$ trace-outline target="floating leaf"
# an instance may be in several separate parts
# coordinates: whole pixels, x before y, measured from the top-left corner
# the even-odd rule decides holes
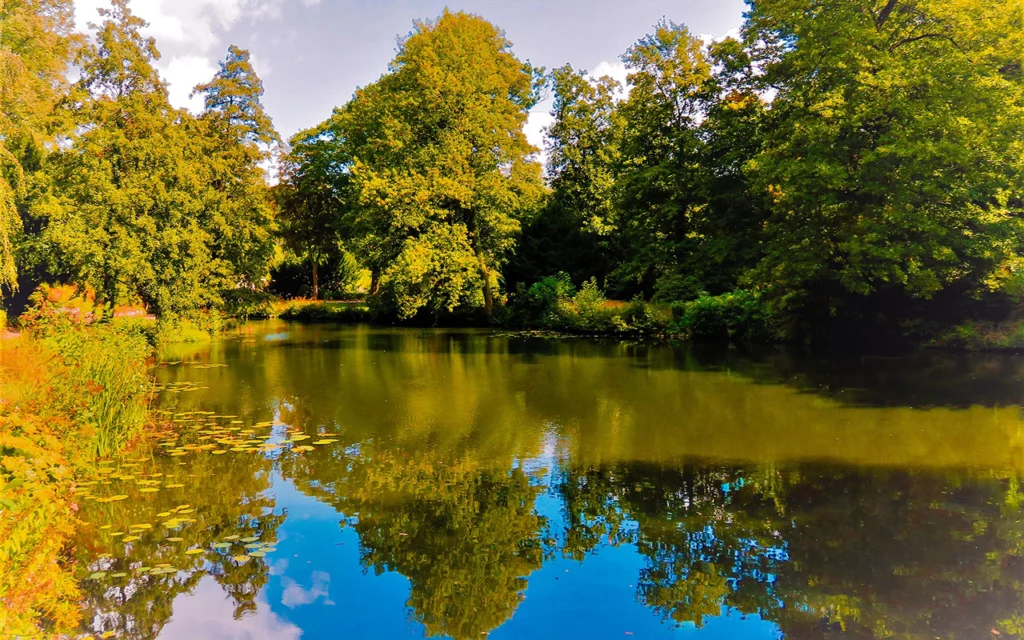
[[[253,536],[249,537],[243,538],[240,541],[246,543],[255,542],[259,540],[259,536]]]
[[[89,579],[100,579],[106,576],[108,574],[107,573],[103,571],[100,571],[90,574]]]
[[[169,537],[165,539],[170,542],[179,542],[183,541],[183,538],[177,537]]]
[[[121,540],[126,543],[136,541],[141,539],[140,536],[130,535],[131,536],[126,536]]]
[[[184,553],[187,555],[196,555],[204,553],[206,551],[203,549],[191,549],[187,551]]]

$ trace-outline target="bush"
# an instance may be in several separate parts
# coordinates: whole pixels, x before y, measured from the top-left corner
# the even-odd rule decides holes
[[[186,315],[165,315],[158,320],[156,331],[156,342],[159,346],[182,344],[201,344],[208,341],[221,332],[224,326],[224,319],[218,311],[199,311]]]
[[[677,304],[672,307],[673,323],[671,329],[673,333],[681,334],[690,339],[705,341],[726,341],[732,339],[746,341],[754,341],[763,340],[769,337],[768,316],[764,306],[756,294],[743,290],[716,296],[703,296],[691,302]]]
[[[291,303],[280,315],[280,319],[306,323],[360,323],[371,320],[371,314],[367,305],[359,303],[352,304],[348,303],[335,303],[302,301]]]
[[[572,333],[650,335],[664,334],[668,324],[667,315],[638,297],[630,304],[609,302],[595,279],[585,282],[577,292],[567,274],[562,274],[546,278],[527,289],[520,287],[515,299],[510,319],[511,323],[519,327],[562,331]]]
[[[242,289],[237,289],[224,292],[222,296],[224,307],[224,313],[229,317],[245,320],[256,319],[269,319],[275,316],[274,303],[277,298],[273,295],[265,292]]]
[[[561,307],[571,300],[576,294],[576,290],[570,279],[569,275],[563,272],[546,278],[534,284],[528,289],[520,285],[515,300],[512,314],[513,322],[521,326],[528,327],[554,329],[560,325]]]

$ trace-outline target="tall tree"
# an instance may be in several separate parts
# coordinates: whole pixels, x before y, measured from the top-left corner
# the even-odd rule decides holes
[[[960,300],[998,289],[1022,270],[1020,247],[1024,241],[1024,162],[1019,131],[1024,130],[1024,35],[1021,1],[984,2],[977,0],[862,0],[813,4],[795,0],[753,0],[744,39],[755,56],[762,90],[775,92],[769,137],[750,167],[759,190],[770,198],[766,253],[751,282],[769,292],[777,309],[789,316],[812,319],[803,329],[855,312],[899,316],[911,301],[953,294]]]
[[[704,148],[699,126],[706,114],[709,90],[712,85],[712,69],[702,43],[684,27],[670,22],[663,22],[626,52],[622,58],[629,72],[630,96],[620,109],[624,128],[616,187],[618,202],[617,228],[627,256],[618,270],[618,277],[648,291],[677,274],[686,272],[687,259],[695,253],[698,241],[695,222],[705,205],[699,193],[701,152]],[[699,279],[688,286],[700,290]]]
[[[523,132],[530,108],[536,103],[539,73],[512,55],[511,44],[499,29],[477,16],[447,11],[435,21],[418,23],[412,33],[403,41],[387,75],[357,93],[354,99],[334,116],[328,128],[344,148],[338,159],[346,165],[345,179],[352,181],[346,226],[357,241],[352,247],[383,285],[381,297],[400,317],[408,318],[423,310],[452,310],[460,306],[492,310],[498,284],[497,272],[514,248],[522,217],[537,204],[543,193],[539,164]]]
[[[202,119],[209,129],[208,135],[210,167],[212,178],[211,206],[219,212],[213,219],[213,251],[215,258],[233,266],[236,286],[250,288],[260,287],[267,278],[275,249],[273,202],[262,164],[270,159],[273,147],[280,143],[280,138],[262,104],[263,84],[252,66],[250,52],[232,45],[225,60],[211,82],[197,86],[194,91],[204,96],[205,110]]]
[[[36,169],[44,148],[47,119],[51,113],[54,103],[66,88],[66,72],[78,39],[73,34],[73,3],[69,0],[0,0],[0,124],[0,298],[4,287],[15,290],[18,284],[15,257],[15,240],[23,225],[18,209],[25,194],[25,164],[30,171]]]
[[[337,141],[331,137],[329,129],[322,126],[298,133],[290,140],[291,150],[282,161],[282,181],[277,190],[281,219],[280,232],[290,252],[301,261],[308,262],[311,268],[313,299],[319,298],[319,269],[343,251],[341,223],[347,197],[348,177],[344,161],[338,159]]]
[[[93,286],[107,304],[140,301],[163,315],[181,314],[221,302],[220,292],[245,282],[251,242],[232,243],[236,237],[254,232],[265,234],[267,205],[263,203],[254,163],[258,157],[242,124],[220,117],[214,108],[202,120],[169,105],[166,87],[153,66],[159,55],[153,40],[140,34],[146,23],[130,12],[126,0],[114,0],[111,8],[100,11],[105,20],[97,29],[96,44],[83,49],[79,59],[81,75],[64,107],[75,125],[74,132],[46,162],[46,183],[31,208],[39,229],[34,254],[48,266],[51,276]]]
[[[524,224],[523,237],[506,273],[511,281],[529,284],[559,272],[567,272],[578,285],[596,275],[602,281],[607,276],[612,256],[609,237],[614,227],[614,170],[618,156],[618,140],[621,128],[616,107],[622,87],[610,77],[595,79],[567,65],[553,71],[549,79],[554,98],[551,114],[555,121],[547,130],[547,175],[552,193],[542,210]]]

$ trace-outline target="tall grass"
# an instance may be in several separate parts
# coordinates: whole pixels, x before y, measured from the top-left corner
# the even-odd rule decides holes
[[[53,390],[53,408],[68,416],[87,432],[87,447],[93,455],[104,457],[116,453],[141,434],[146,422],[147,410],[152,391],[152,382],[148,373],[146,361],[151,349],[145,337],[139,333],[119,331],[111,326],[84,327],[70,325],[49,331],[39,338],[41,345],[53,354],[52,369],[62,383]]]

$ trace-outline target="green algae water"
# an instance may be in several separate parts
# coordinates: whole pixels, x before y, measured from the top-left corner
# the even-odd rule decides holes
[[[925,353],[899,358],[811,359],[777,351],[745,356],[734,351],[551,340],[473,331],[314,327],[271,322],[250,324],[205,347],[165,353],[157,371],[160,409],[174,427],[142,451],[98,468],[96,480],[79,487],[82,524],[76,546],[86,621],[81,633],[122,638],[721,638],[1018,638],[1024,631],[1024,358]]]

